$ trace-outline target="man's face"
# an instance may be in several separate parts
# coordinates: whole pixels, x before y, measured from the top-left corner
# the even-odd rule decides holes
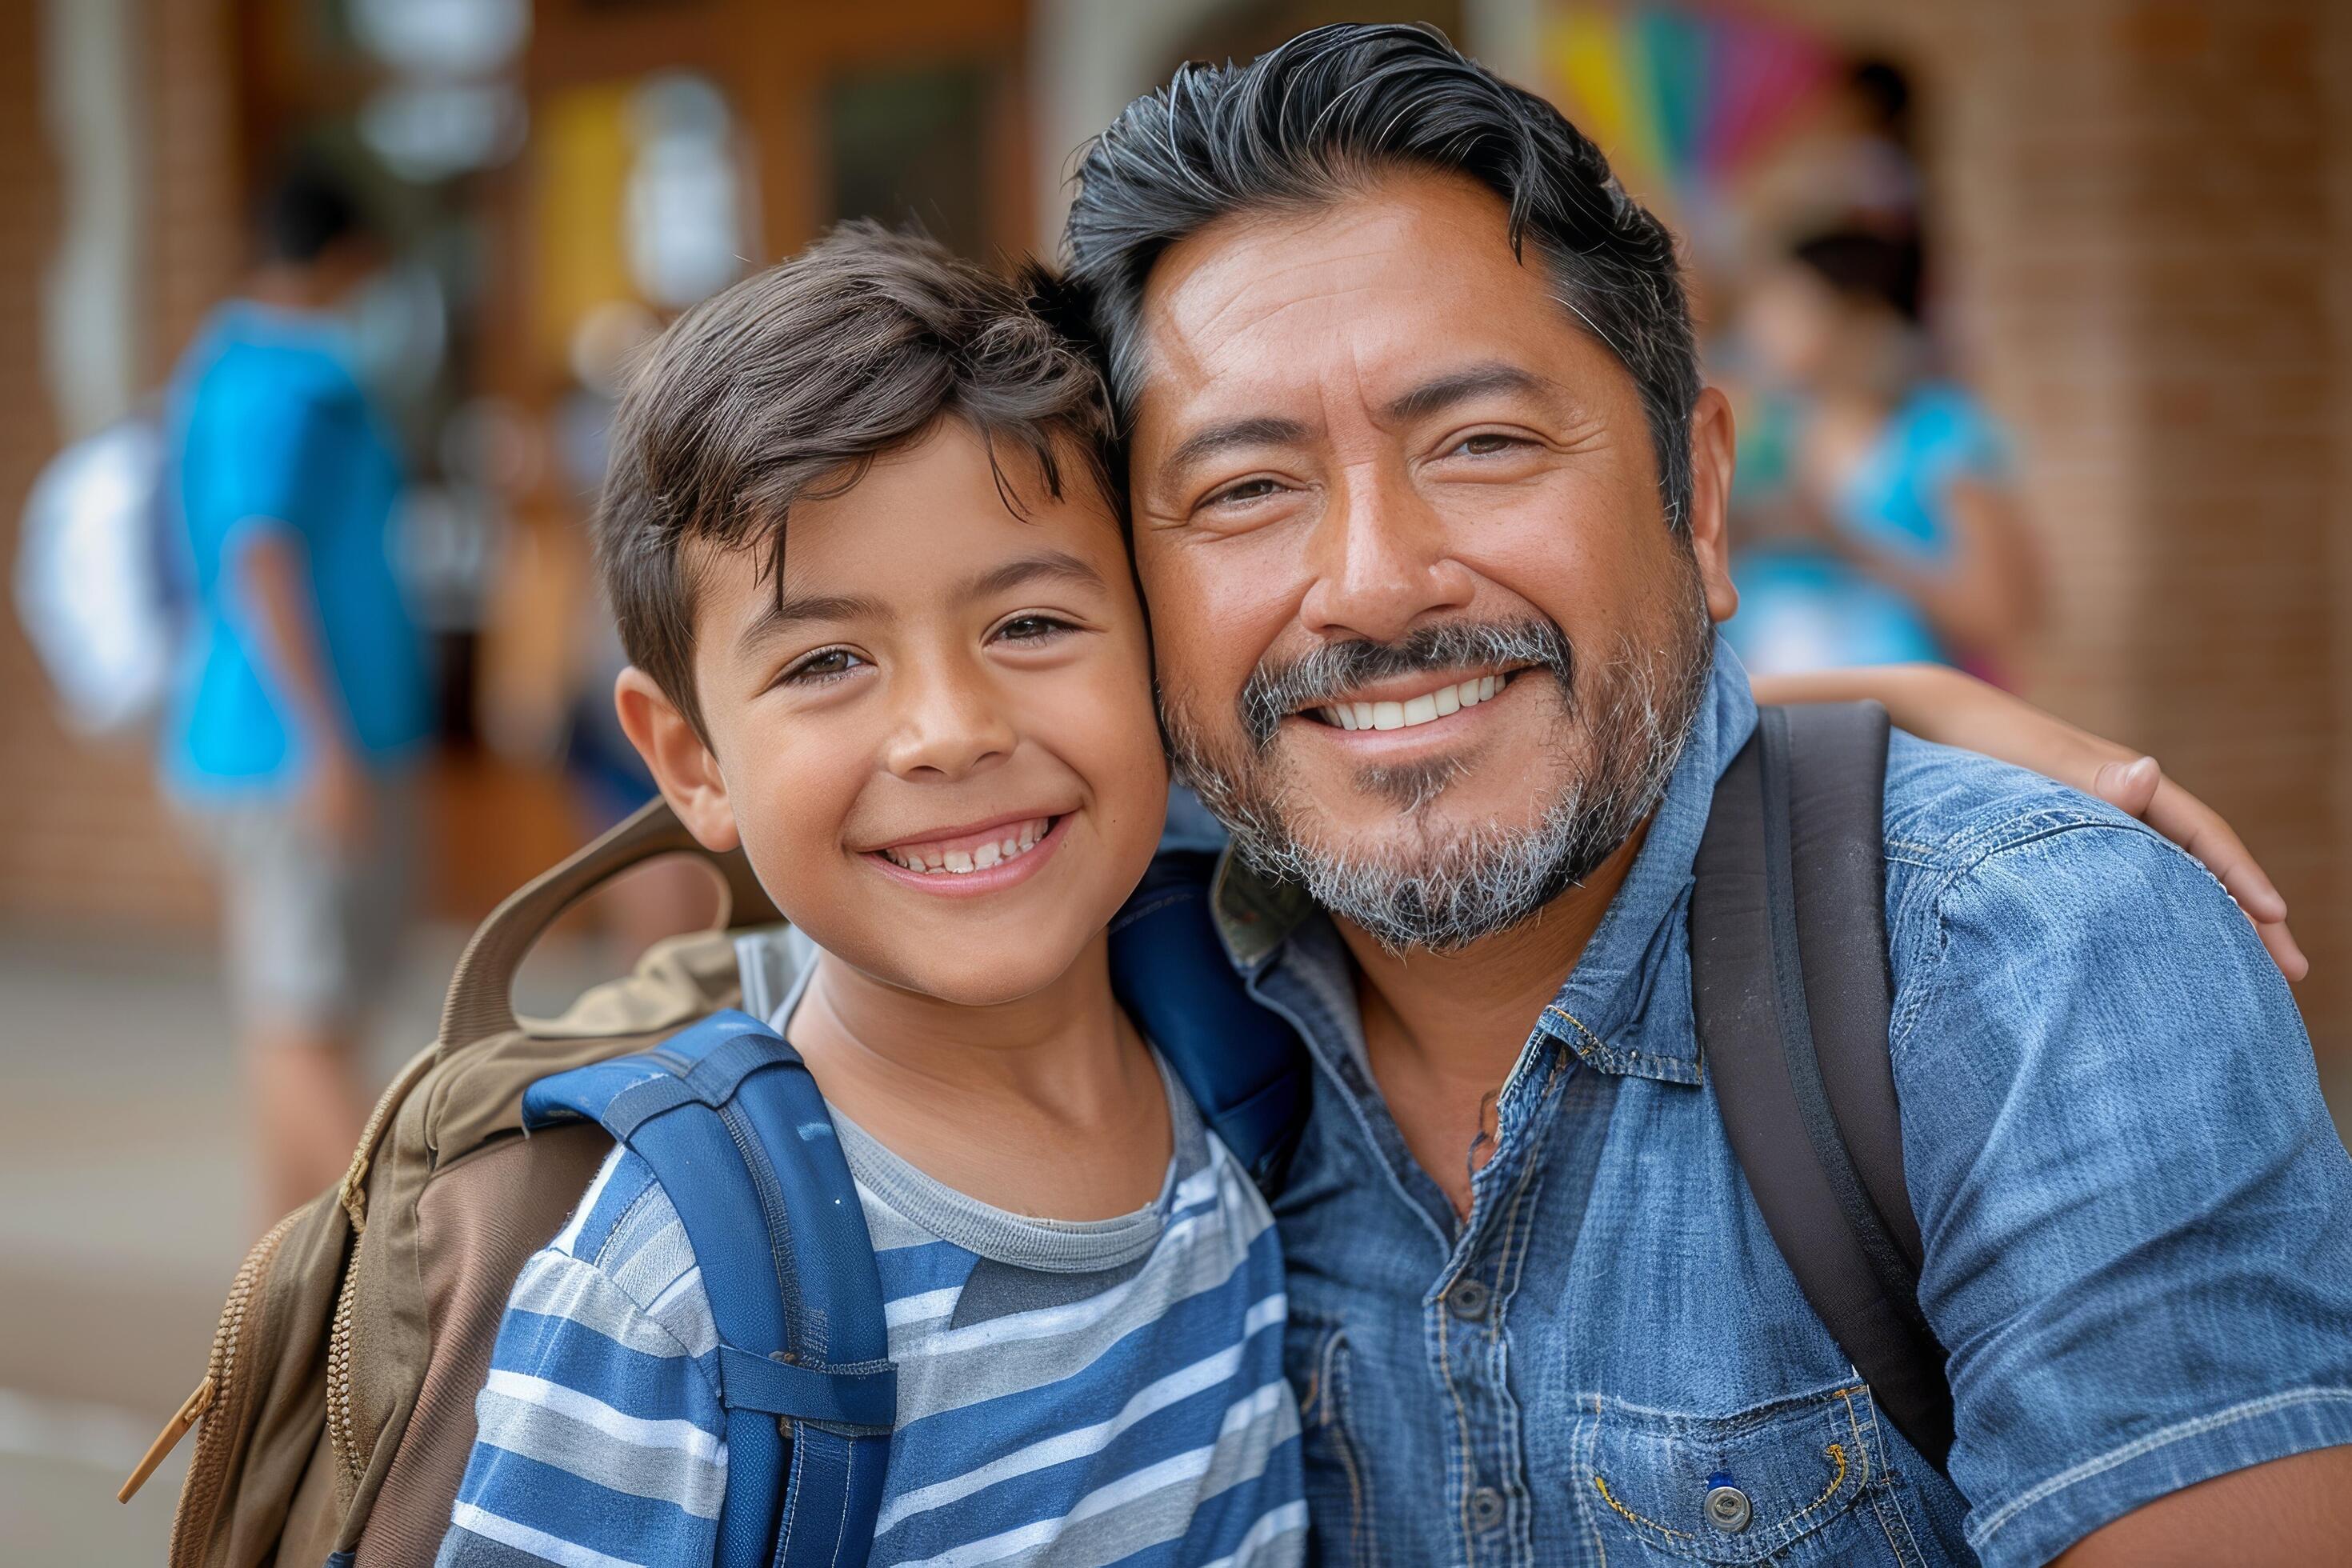
[[[1652,809],[1704,688],[1710,630],[1736,604],[1722,563],[1721,502],[1729,470],[1727,415],[1711,392],[1694,416],[1697,481],[1686,535],[1667,526],[1639,391],[1622,363],[1551,296],[1542,259],[1513,256],[1502,201],[1470,180],[1399,173],[1328,208],[1225,218],[1166,251],[1149,279],[1141,310],[1144,359],[1131,450],[1137,561],[1153,616],[1163,711],[1184,773],[1263,866],[1298,879],[1328,907],[1395,945],[1455,946],[1521,921],[1604,859]]]

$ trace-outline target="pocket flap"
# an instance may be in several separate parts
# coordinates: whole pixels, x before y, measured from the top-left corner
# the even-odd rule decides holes
[[[1679,1559],[1709,1563],[1743,1564],[1769,1560],[1849,1513],[1875,1476],[1874,1416],[1865,1385],[1854,1384],[1753,1408],[1724,1418],[1685,1415],[1601,1399],[1596,1403],[1591,1464],[1580,1479],[1604,1526],[1633,1533],[1654,1550]]]

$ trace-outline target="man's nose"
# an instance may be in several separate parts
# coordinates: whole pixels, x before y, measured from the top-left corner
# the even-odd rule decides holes
[[[1320,636],[1393,642],[1432,612],[1464,609],[1475,589],[1469,571],[1457,561],[1444,521],[1397,465],[1369,464],[1349,470],[1331,489],[1331,500],[1308,539],[1310,583],[1299,613],[1305,629]]]
[[[896,729],[886,752],[886,763],[893,773],[903,778],[946,781],[962,778],[1013,752],[1017,734],[993,686],[982,671],[959,665],[902,667],[896,680]]]

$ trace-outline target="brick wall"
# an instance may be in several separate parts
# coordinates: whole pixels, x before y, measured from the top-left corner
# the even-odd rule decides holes
[[[2337,878],[2351,861],[2352,626],[2336,607],[2352,584],[2352,296],[2340,258],[2352,229],[2352,21],[2326,0],[2005,0],[1890,8],[1873,0],[1773,0],[1774,10],[1904,58],[1918,71],[1926,101],[1928,174],[1944,246],[1939,261],[1965,368],[2022,437],[2025,485],[2052,571],[2053,615],[2029,689],[2067,716],[2147,748],[2239,826],[2284,889],[2316,970],[2301,996],[2323,1058],[2352,1034],[2352,934]]]
[[[205,888],[155,795],[148,755],[140,745],[76,746],[55,723],[42,678],[11,614],[0,622],[0,921],[134,930],[146,926],[184,927],[205,918]],[[152,303],[142,336],[150,344],[151,379],[159,376],[233,266],[236,230],[222,0],[149,0],[145,71],[152,142]],[[41,282],[54,243],[59,194],[40,114],[38,5],[0,5],[0,561],[13,563],[22,497],[59,437],[42,374],[38,337]]]

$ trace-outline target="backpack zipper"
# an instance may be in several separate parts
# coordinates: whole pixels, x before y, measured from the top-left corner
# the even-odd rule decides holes
[[[346,1485],[354,1490],[365,1469],[360,1452],[353,1396],[353,1318],[360,1251],[355,1244],[337,1296],[327,1352],[327,1420],[330,1443]]]
[[[367,1226],[366,1183],[375,1153],[394,1114],[412,1089],[438,1060],[436,1050],[427,1050],[414,1058],[379,1098],[363,1130],[351,1165],[338,1189],[338,1200],[349,1218],[352,1234],[351,1254],[338,1289],[327,1352],[327,1426],[330,1445],[346,1484],[354,1490],[365,1473],[365,1456],[361,1455],[353,1394],[355,1288],[361,1262],[361,1238]]]
[[[236,1273],[210,1348],[205,1376],[170,1419],[119,1492],[118,1501],[128,1503],[196,1422],[223,1399],[228,1392],[235,1345],[259,1279],[300,1211],[284,1217],[252,1247]],[[199,1456],[205,1450],[200,1438]]]
[[[227,1415],[232,1395],[240,1391],[238,1357],[250,1309],[279,1246],[303,1213],[299,1210],[284,1217],[254,1245],[234,1277],[208,1355],[206,1374],[165,1426],[118,1494],[119,1500],[128,1503],[195,1425],[203,1425],[173,1519],[172,1561],[189,1561],[195,1543],[187,1539],[187,1528],[201,1519],[207,1522],[220,1494],[234,1433],[226,1423],[215,1417]]]

